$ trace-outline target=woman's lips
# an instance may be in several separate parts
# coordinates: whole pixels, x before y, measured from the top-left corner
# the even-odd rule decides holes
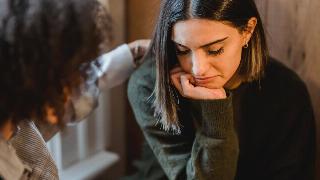
[[[197,85],[198,84],[206,84],[210,82],[214,79],[218,77],[218,75],[214,76],[206,77],[201,77],[197,78],[195,77],[194,79]]]

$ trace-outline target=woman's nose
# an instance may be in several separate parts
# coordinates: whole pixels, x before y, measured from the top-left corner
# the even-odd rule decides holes
[[[206,57],[203,55],[199,53],[193,53],[192,56],[192,74],[195,76],[204,76],[209,66],[206,60]]]

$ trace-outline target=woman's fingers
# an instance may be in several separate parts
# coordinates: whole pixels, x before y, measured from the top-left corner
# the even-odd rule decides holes
[[[193,78],[191,74],[182,74],[180,77],[181,88],[183,92],[182,93],[183,96],[186,97],[191,97],[189,96],[193,94],[193,92],[192,92],[195,87],[194,86],[191,82],[193,79]]]
[[[195,99],[222,99],[226,97],[226,94],[224,89],[223,88],[217,89],[211,89],[194,85],[195,83],[194,78],[192,75],[185,72],[180,68],[182,67],[174,67],[170,72],[170,74],[171,82],[183,97]]]
[[[190,74],[183,74],[180,76],[181,88],[182,90],[181,95],[188,98],[197,99],[221,99],[226,98],[226,94],[224,89],[223,88],[215,89],[211,89],[203,87],[193,85],[192,80],[193,82],[194,77]]]

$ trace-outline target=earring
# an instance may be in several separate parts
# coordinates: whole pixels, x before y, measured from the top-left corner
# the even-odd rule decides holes
[[[243,47],[246,49],[247,47],[248,49],[248,41]]]

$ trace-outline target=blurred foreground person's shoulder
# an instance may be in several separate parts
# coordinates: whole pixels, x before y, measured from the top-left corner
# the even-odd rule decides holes
[[[9,163],[1,163],[0,174],[4,179],[19,179],[24,172],[30,172],[28,178],[33,179],[58,179],[57,169],[51,156],[46,148],[44,141],[33,122],[39,122],[50,125],[54,125],[60,128],[64,127],[69,117],[68,112],[70,95],[75,92],[84,80],[80,68],[82,64],[89,62],[100,54],[109,44],[110,19],[103,7],[98,1],[86,0],[77,1],[69,0],[0,0],[0,82],[1,86],[0,93],[0,127],[4,142],[1,145],[1,153],[9,156],[1,156],[1,160]],[[8,175],[7,169],[12,170],[10,166],[19,168],[14,173],[14,177]],[[28,171],[26,167],[21,171],[21,163],[29,165],[32,171]],[[19,125],[21,129],[13,139],[13,133]]]

